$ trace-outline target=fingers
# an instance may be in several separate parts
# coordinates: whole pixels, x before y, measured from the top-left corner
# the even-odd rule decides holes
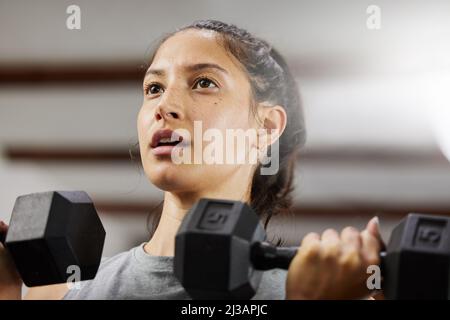
[[[376,216],[372,218],[368,223],[365,230],[366,230],[378,240],[380,244],[381,248],[381,250],[385,250],[386,248],[386,246],[382,238],[380,230],[379,220],[380,219]]]
[[[362,242],[361,238],[360,233],[356,228],[351,227],[347,227],[342,230],[341,235],[341,240],[342,244],[341,249],[342,253],[340,257],[340,262],[343,267],[348,271],[356,271],[361,265],[361,258],[360,251],[362,246]]]
[[[374,234],[370,233],[367,229],[362,232],[361,231],[361,236],[363,245],[362,246],[363,250],[362,251],[364,256],[366,260],[369,265],[378,265],[380,262],[379,254],[381,249],[381,244],[379,240],[372,235]]]
[[[340,255],[342,262],[350,266],[360,264],[362,258],[370,264],[379,264],[379,253],[382,248],[382,244],[378,239],[379,233],[377,217],[370,220],[365,230],[361,232],[353,227],[347,227],[342,230],[340,234],[335,229],[327,229],[320,235],[317,233],[309,233],[304,237],[301,245],[308,248],[309,255],[314,255],[310,253],[315,253],[324,257],[336,257]]]
[[[5,240],[7,231],[8,231],[8,226],[4,221],[0,220],[0,242],[2,247],[3,244]]]
[[[367,229],[373,236],[377,238],[381,238],[379,227],[379,218],[376,216],[369,221],[366,227],[366,231]]]
[[[332,229],[325,230],[322,234],[310,233],[305,236],[299,249],[290,266],[290,291],[300,293],[296,296],[312,298],[323,297],[363,297],[370,293],[366,283],[367,279],[367,265],[379,264],[379,255],[380,243],[375,235],[378,230],[376,220],[372,219],[365,230],[361,232],[354,227],[346,227],[340,233]]]
[[[363,248],[364,248],[363,252],[367,262],[371,265],[380,264],[379,252],[384,248],[384,244],[382,240],[379,228],[379,221],[378,217],[373,217],[368,223],[365,230],[361,231],[361,236],[363,243]]]
[[[341,235],[341,239],[344,245],[345,245],[355,250],[360,250],[362,246],[362,241],[360,236],[360,232],[355,228],[351,227],[347,227],[342,230]]]
[[[321,247],[320,240],[320,236],[316,233],[309,233],[303,238],[301,246],[301,250],[299,250],[297,255],[299,259],[304,261],[304,262],[309,264],[312,263],[316,262],[320,257]]]
[[[4,221],[0,220],[0,233],[7,232],[8,228],[8,226]]]
[[[322,252],[322,257],[330,263],[335,264],[336,261],[341,252],[339,235],[337,231],[333,229],[326,229],[322,234],[321,240],[322,240],[321,250]]]
[[[339,241],[339,235],[337,231],[333,229],[326,229],[322,234],[321,240],[326,243],[331,243]]]
[[[312,244],[319,243],[320,239],[320,237],[317,233],[311,232],[313,233],[308,233],[303,239],[301,245],[303,246]]]

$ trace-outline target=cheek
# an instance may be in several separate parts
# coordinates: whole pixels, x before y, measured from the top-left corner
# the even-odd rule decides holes
[[[149,129],[151,124],[151,121],[152,117],[149,108],[142,106],[138,114],[137,119],[137,124],[138,136],[140,141],[144,138],[146,133]]]
[[[233,129],[248,129],[251,125],[247,116],[247,110],[243,107],[239,108],[231,107],[223,108],[220,112],[216,112],[212,113],[206,122],[205,128],[216,128],[220,130]]]

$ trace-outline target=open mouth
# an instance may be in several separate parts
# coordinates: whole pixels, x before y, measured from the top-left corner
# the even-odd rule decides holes
[[[172,140],[168,138],[163,138],[165,139],[162,139],[158,142],[157,147],[162,146],[175,146],[181,142],[181,140],[170,141]]]
[[[169,129],[162,129],[164,130],[159,130],[153,135],[151,143],[151,148],[154,148],[166,146],[175,146],[179,144],[179,143],[183,141],[183,137],[180,135]]]

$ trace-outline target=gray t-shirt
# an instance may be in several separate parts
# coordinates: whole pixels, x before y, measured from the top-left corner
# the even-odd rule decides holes
[[[157,256],[148,255],[144,250],[144,243],[127,251],[103,260],[95,278],[91,280],[81,282],[79,288],[74,287],[67,292],[63,299],[99,299],[103,300],[126,299],[190,299],[190,298],[173,273],[173,257]],[[274,269],[272,270],[264,271],[260,285],[253,299],[258,300],[262,299],[273,300],[285,299],[285,284],[287,271],[280,269]]]

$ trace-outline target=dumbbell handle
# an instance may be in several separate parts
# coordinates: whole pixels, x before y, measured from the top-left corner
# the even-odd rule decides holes
[[[298,247],[278,247],[271,244],[267,242],[256,242],[252,244],[251,251],[251,261],[255,269],[260,270],[268,270],[272,269],[277,268],[288,270],[290,264],[292,260],[298,251]],[[381,266],[381,272],[383,273],[383,268],[386,252],[382,251],[380,254]]]
[[[276,268],[279,268],[287,270],[292,260],[297,253],[298,247],[278,247],[271,244],[267,242],[256,242],[252,244],[251,251],[251,261],[255,269],[262,270],[268,270]]]

